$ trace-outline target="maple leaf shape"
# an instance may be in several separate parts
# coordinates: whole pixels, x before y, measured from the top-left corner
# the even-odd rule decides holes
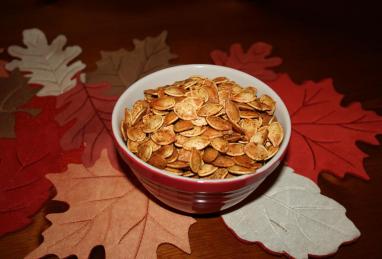
[[[286,163],[300,173],[310,178],[316,182],[319,173],[323,170],[328,170],[338,177],[342,177],[347,173],[357,176],[364,179],[370,179],[365,171],[363,164],[363,160],[367,155],[357,148],[356,141],[363,141],[373,144],[378,144],[375,134],[382,133],[382,118],[374,112],[363,110],[359,103],[353,103],[346,107],[340,106],[342,95],[338,94],[335,90],[331,79],[323,80],[317,83],[309,81],[300,86],[294,84],[288,75],[282,74],[277,80],[270,83],[271,87],[279,94],[284,101],[290,113],[292,124],[292,134],[286,159]]]
[[[97,83],[106,82],[112,85],[108,92],[109,94],[118,96],[129,86],[138,79],[155,71],[169,66],[169,60],[174,58],[177,56],[170,52],[170,48],[166,43],[167,32],[163,31],[159,36],[153,38],[149,36],[142,41],[136,39],[133,40],[134,46],[134,50],[130,51],[123,49],[116,51],[109,52],[101,51],[101,59],[97,63],[97,70],[94,71],[87,74],[87,83]]]
[[[100,158],[92,168],[86,168],[81,165],[69,165],[68,171],[64,174],[50,174],[46,176],[55,184],[57,191],[57,195],[54,199],[67,202],[70,207],[67,212],[47,215],[47,218],[52,222],[52,226],[43,233],[44,239],[43,243],[25,258],[38,258],[47,254],[56,254],[61,258],[73,254],[81,258],[87,258],[91,249],[97,245],[104,245],[107,258],[155,258],[157,246],[164,242],[172,243],[190,254],[190,248],[188,237],[188,228],[195,222],[193,218],[174,213],[161,207],[149,199],[123,174],[112,167],[104,149]]]
[[[63,154],[59,142],[62,135],[66,128],[60,128],[53,118],[54,116],[55,99],[51,97],[46,98],[34,98],[30,104],[33,107],[43,107],[43,111],[35,118],[25,113],[18,113],[16,116],[16,139],[0,139],[0,235],[5,233],[14,231],[28,225],[31,221],[30,217],[39,210],[51,195],[52,184],[44,177],[45,173],[60,172],[66,170],[66,164],[69,163],[79,162],[79,156],[77,151],[70,152]]]
[[[15,113],[21,111],[26,112],[34,116],[39,113],[39,109],[28,109],[19,107],[27,102],[38,92],[40,88],[36,87],[32,87],[28,84],[28,80],[24,78],[22,74],[18,70],[14,70],[10,75],[10,77],[0,77],[0,137],[9,138],[14,138],[15,136],[14,128],[15,120]]]
[[[217,65],[228,66],[243,71],[256,77],[261,80],[266,81],[271,81],[277,79],[277,74],[273,71],[269,69],[275,67],[282,63],[282,59],[278,57],[266,58],[271,54],[272,46],[268,44],[262,42],[258,42],[251,45],[248,51],[245,54],[241,45],[237,43],[231,45],[230,49],[230,53],[228,56],[224,51],[216,50],[212,51],[210,55],[213,61]]]
[[[62,95],[57,97],[57,107],[64,109],[56,116],[56,120],[62,125],[66,125],[71,123],[71,127],[66,133],[61,140],[61,145],[64,150],[70,150],[78,148],[84,144],[84,152],[82,156],[82,161],[85,166],[91,166],[98,159],[102,149],[107,148],[111,160],[116,164],[117,159],[116,152],[111,134],[111,114],[117,97],[108,96],[104,96],[104,91],[111,86],[107,84],[90,85],[82,83],[78,80],[77,86]]]
[[[22,48],[18,46],[11,46],[7,49],[10,55],[20,58],[20,60],[16,59],[5,65],[8,70],[13,70],[17,68],[24,72],[32,72],[25,76],[30,77],[30,83],[42,85],[44,87],[36,94],[40,96],[59,95],[70,89],[76,85],[76,79],[72,79],[77,73],[85,68],[85,66],[81,61],[77,61],[69,65],[67,64],[82,52],[79,46],[67,47],[64,51],[63,48],[67,41],[66,36],[60,35],[52,41],[51,45],[48,44],[45,34],[39,29],[29,29],[23,31],[23,41],[27,48]]]
[[[282,253],[286,253],[295,258],[308,258],[308,255],[323,256],[335,253],[342,243],[352,241],[360,236],[360,232],[350,220],[345,215],[346,209],[335,201],[325,196],[320,194],[320,190],[316,184],[304,177],[294,173],[292,169],[288,167],[283,167],[275,183],[264,193],[260,196],[236,210],[227,213],[223,215],[223,219],[226,225],[242,240],[253,242],[261,242],[265,247],[273,252]]]

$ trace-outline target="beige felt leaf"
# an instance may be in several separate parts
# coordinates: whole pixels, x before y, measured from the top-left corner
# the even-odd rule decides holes
[[[285,166],[282,171],[279,177],[271,188],[255,200],[236,210],[223,215],[223,219],[226,225],[234,231],[238,237],[247,241],[256,242],[261,242],[264,246],[272,251],[280,253],[286,253],[292,257],[297,258],[308,258],[308,255],[322,256],[334,253],[342,243],[354,240],[360,236],[360,232],[350,220],[345,215],[346,209],[334,200],[320,194],[320,190],[316,184],[309,179],[297,174],[290,168]]]
[[[170,52],[170,48],[166,43],[167,32],[163,31],[161,34],[154,38],[148,37],[143,40],[133,40],[134,48],[131,52],[124,49],[110,52],[101,51],[101,59],[97,63],[97,69],[93,72],[87,73],[87,83],[97,83],[106,82],[112,85],[108,93],[112,95],[119,95],[131,84],[138,79],[146,75],[155,71],[169,66],[169,60],[174,58],[177,56]]]
[[[23,108],[22,106],[30,100],[38,92],[39,88],[28,85],[28,80],[21,74],[18,68],[10,73],[10,77],[0,77],[0,138],[15,138],[16,136],[14,127],[15,125],[15,114],[18,112],[26,112],[35,117],[40,111],[39,109],[29,108]]]
[[[54,184],[57,189],[55,200],[66,201],[70,207],[67,212],[55,214],[50,214],[46,217],[53,223],[43,234],[45,241],[37,248],[25,258],[38,258],[48,254],[56,254],[61,258],[71,255],[76,255],[80,258],[88,258],[91,249],[97,245],[103,245],[106,253],[106,258],[156,258],[156,252],[158,245],[165,242],[173,244],[190,254],[190,247],[188,237],[188,228],[195,222],[193,218],[174,213],[161,207],[149,199],[138,189],[132,184],[126,176],[112,167],[104,149],[100,158],[93,167],[89,168],[73,164],[69,165],[67,173],[51,174],[47,176]]]
[[[86,66],[80,61],[68,64],[81,53],[81,48],[77,46],[68,47],[64,49],[63,48],[67,41],[66,36],[60,35],[49,44],[45,35],[40,29],[29,29],[23,31],[23,41],[26,46],[26,49],[18,46],[10,46],[8,49],[9,54],[20,59],[15,59],[7,64],[6,67],[9,70],[13,70],[17,68],[24,72],[31,72],[25,76],[30,77],[29,83],[42,85],[44,87],[36,94],[39,96],[44,96],[59,95],[67,91],[76,85],[76,78],[73,77]]]

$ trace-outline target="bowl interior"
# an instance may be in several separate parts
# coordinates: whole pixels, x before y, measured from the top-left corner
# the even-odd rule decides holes
[[[275,114],[278,120],[282,125],[284,129],[284,139],[278,153],[262,167],[257,171],[257,175],[267,170],[271,164],[278,160],[285,150],[289,142],[291,131],[291,125],[289,113],[284,103],[281,99],[271,88],[261,81],[254,77],[243,72],[227,67],[212,65],[199,64],[195,65],[185,65],[170,67],[150,74],[131,85],[119,98],[114,108],[112,116],[112,129],[118,145],[126,151],[131,156],[140,162],[144,166],[148,167],[161,174],[165,174],[169,176],[192,181],[207,182],[206,180],[182,177],[171,174],[150,165],[142,161],[129,150],[123,140],[119,128],[119,122],[123,119],[125,107],[131,108],[135,102],[140,99],[144,99],[144,89],[156,88],[167,84],[171,84],[176,81],[183,80],[191,76],[198,75],[210,78],[214,78],[220,76],[224,76],[236,82],[242,86],[253,86],[257,88],[258,96],[266,94],[273,98],[277,104]],[[240,177],[220,180],[208,180],[208,182],[233,181],[245,177],[250,177],[250,175]]]

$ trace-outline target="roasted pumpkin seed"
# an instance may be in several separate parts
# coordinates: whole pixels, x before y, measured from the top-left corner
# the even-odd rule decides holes
[[[120,124],[121,137],[126,142],[128,149],[134,153],[142,160],[158,168],[163,169],[172,174],[198,179],[227,179],[241,175],[253,173],[277,153],[284,137],[284,131],[282,125],[275,116],[276,102],[268,95],[257,96],[256,87],[243,87],[225,77],[217,77],[212,80],[199,76],[192,76],[187,79],[153,89],[144,90],[145,100],[137,100],[131,109],[126,109]]]

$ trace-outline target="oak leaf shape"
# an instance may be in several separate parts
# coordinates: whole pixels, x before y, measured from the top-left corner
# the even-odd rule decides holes
[[[74,151],[63,153],[59,142],[62,135],[66,129],[59,127],[57,122],[54,121],[55,105],[55,100],[52,96],[51,97],[35,98],[27,105],[33,107],[41,107],[42,111],[38,116],[34,117],[26,113],[17,113],[15,127],[17,138],[13,139],[0,138],[0,235],[17,230],[31,223],[31,218],[43,205],[51,196],[52,184],[44,176],[48,173],[65,171],[67,163],[75,163],[80,161],[78,151]]]
[[[243,71],[252,75],[261,80],[266,81],[271,81],[277,79],[277,73],[270,69],[276,67],[282,63],[282,59],[278,57],[267,57],[271,54],[272,46],[266,43],[258,42],[251,45],[247,52],[245,52],[240,44],[236,43],[231,45],[229,54],[219,50],[212,51],[210,55],[213,61],[216,65],[220,65],[234,68]]]
[[[40,246],[25,258],[38,258],[47,254],[56,254],[61,258],[71,255],[76,255],[80,258],[87,258],[91,249],[97,245],[104,245],[107,258],[156,258],[156,250],[159,244],[166,242],[174,244],[190,254],[190,247],[188,237],[188,228],[195,222],[193,218],[174,213],[161,207],[151,200],[131,183],[125,175],[111,166],[104,149],[100,158],[92,168],[86,168],[81,165],[69,165],[68,171],[63,174],[50,174],[46,176],[56,185],[57,195],[54,199],[67,202],[70,207],[67,212],[55,214],[50,214],[46,217],[52,222],[52,226],[43,232],[44,240]]]
[[[350,220],[345,215],[346,209],[341,205],[335,201],[325,196],[320,194],[320,189],[315,183],[304,177],[293,172],[293,169],[285,166],[276,181],[269,190],[256,199],[236,210],[223,215],[223,219],[226,225],[241,239],[246,241],[262,243],[265,247],[273,252],[281,253],[285,253],[294,258],[308,258],[308,255],[323,256],[335,253],[340,245],[345,242],[352,241],[360,236],[360,232]]]
[[[29,101],[40,89],[39,87],[33,87],[28,84],[28,79],[24,78],[20,71],[16,69],[11,73],[9,77],[0,77],[0,137],[7,138],[15,138],[15,132],[14,128],[15,122],[15,112],[26,112],[31,115],[36,116],[41,110],[34,108],[22,108],[21,106]]]
[[[301,174],[310,178],[317,183],[318,174],[323,170],[326,170],[338,177],[342,177],[347,173],[357,176],[364,179],[369,179],[363,164],[363,160],[367,155],[356,146],[356,141],[363,141],[372,144],[379,145],[376,134],[382,134],[382,117],[371,111],[363,110],[360,103],[351,103],[347,108],[340,105],[343,96],[335,91],[332,80],[326,79],[319,82],[308,81],[300,85],[294,84],[288,75],[282,74],[278,79],[270,83],[271,87],[279,94],[284,101],[289,111],[292,122],[292,134],[286,159],[287,164]]]
[[[168,45],[166,44],[167,32],[164,31],[156,37],[146,37],[143,41],[136,39],[133,40],[134,48],[131,52],[125,49],[109,52],[101,51],[101,60],[98,61],[96,70],[87,74],[87,83],[100,83],[104,82],[109,83],[113,86],[108,90],[108,94],[119,96],[127,87],[140,78],[155,71],[169,66],[169,60],[175,58],[177,55],[172,54]]]
[[[31,72],[25,76],[30,77],[30,83],[42,85],[44,87],[36,94],[39,96],[59,95],[67,91],[76,85],[77,79],[73,77],[86,67],[81,61],[75,61],[74,63],[68,64],[81,53],[81,48],[77,46],[68,47],[63,49],[67,41],[66,36],[60,35],[54,39],[49,46],[46,36],[41,30],[34,28],[34,29],[23,30],[23,41],[27,48],[23,48],[18,46],[10,46],[8,49],[9,54],[20,59],[11,60],[5,67],[9,70],[13,70],[17,68],[24,72]]]
[[[99,158],[101,150],[105,148],[108,149],[109,157],[116,166],[117,158],[111,131],[111,113],[117,98],[113,96],[105,96],[104,92],[111,86],[105,83],[95,85],[85,84],[78,80],[76,87],[65,93],[57,97],[57,107],[60,111],[55,118],[61,125],[69,125],[69,128],[61,140],[61,145],[64,150],[72,150],[84,146],[84,150],[82,156],[82,162],[87,167],[93,165],[95,161]]]

